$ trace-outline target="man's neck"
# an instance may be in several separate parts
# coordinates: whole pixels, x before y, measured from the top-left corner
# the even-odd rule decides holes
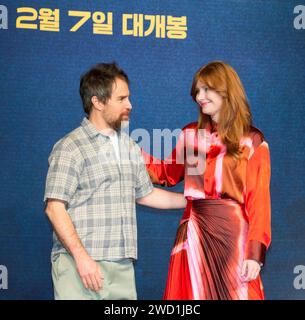
[[[95,115],[90,115],[88,119],[95,127],[95,128],[103,134],[106,135],[110,136],[114,134],[115,132],[115,130],[106,123],[105,120],[99,117],[93,116]]]

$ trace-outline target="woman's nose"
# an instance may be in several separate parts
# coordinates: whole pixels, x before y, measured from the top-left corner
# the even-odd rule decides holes
[[[200,100],[202,100],[206,98],[206,93],[202,90],[200,90],[197,95],[197,99]]]

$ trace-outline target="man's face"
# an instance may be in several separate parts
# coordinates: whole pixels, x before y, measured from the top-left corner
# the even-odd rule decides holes
[[[102,115],[106,123],[113,129],[117,130],[121,127],[121,123],[129,120],[129,113],[131,112],[132,106],[129,99],[130,95],[128,84],[123,80],[117,77],[112,87],[112,94],[109,100],[105,103],[102,111]]]

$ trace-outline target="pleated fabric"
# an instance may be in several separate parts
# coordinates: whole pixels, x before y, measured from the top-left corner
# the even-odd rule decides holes
[[[243,261],[245,257],[246,245],[248,230],[248,219],[243,205],[232,199],[201,199],[188,201],[187,209],[178,229],[170,260],[168,276],[164,296],[164,300],[259,300],[264,299],[263,287],[260,277],[250,282],[245,282],[240,275]]]

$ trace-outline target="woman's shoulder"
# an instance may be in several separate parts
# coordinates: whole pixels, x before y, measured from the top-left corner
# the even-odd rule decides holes
[[[251,126],[250,129],[248,136],[250,137],[252,141],[252,145],[256,148],[260,145],[261,145],[261,143],[265,141],[265,138],[263,132],[259,129],[257,127]]]
[[[198,125],[198,124],[197,120],[196,122],[192,122],[183,127],[182,131],[183,130],[184,131],[190,129],[190,130],[193,129],[193,130],[197,129]]]

